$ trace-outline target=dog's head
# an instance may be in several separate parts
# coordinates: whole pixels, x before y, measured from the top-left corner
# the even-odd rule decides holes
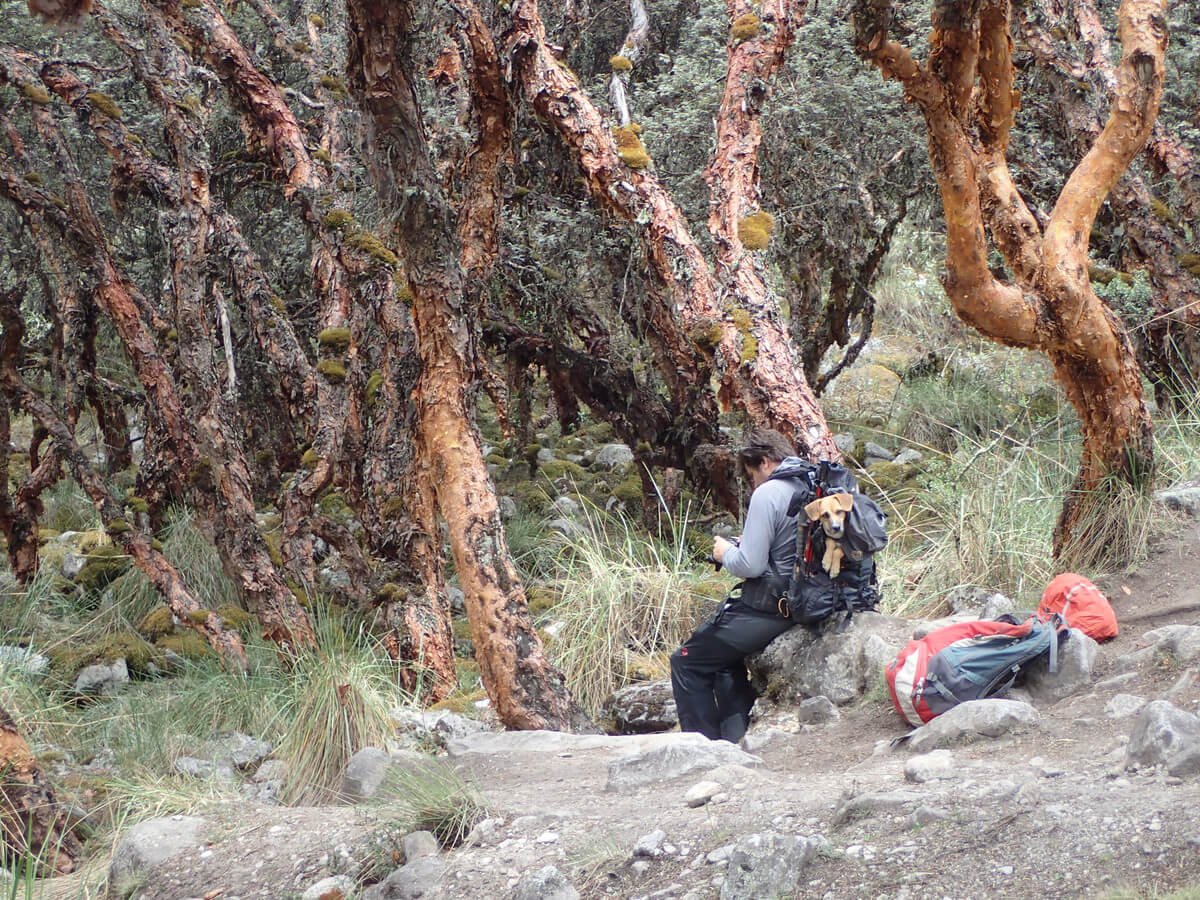
[[[805,513],[811,521],[819,521],[826,535],[836,540],[843,536],[845,525],[845,515],[853,508],[853,496],[848,493],[838,493],[815,500],[805,506]]]

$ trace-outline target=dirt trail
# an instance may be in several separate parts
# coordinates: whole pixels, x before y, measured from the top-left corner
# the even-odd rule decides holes
[[[823,844],[796,896],[830,898],[1093,897],[1121,888],[1155,890],[1200,885],[1200,780],[1124,771],[1124,750],[1134,718],[1110,718],[1104,706],[1118,692],[1156,700],[1175,688],[1170,701],[1189,712],[1200,713],[1200,676],[1200,665],[1153,658],[1118,685],[1092,689],[1040,710],[1042,725],[1028,733],[954,747],[952,777],[918,784],[904,780],[908,752],[887,745],[906,730],[888,703],[872,702],[842,710],[840,719],[770,743],[760,752],[763,768],[722,773],[728,799],[695,809],[685,806],[684,795],[703,773],[620,793],[605,792],[611,749],[508,753],[460,760],[489,798],[501,822],[484,844],[443,854],[444,870],[423,897],[510,898],[518,877],[553,863],[585,897],[658,897],[717,898],[725,869],[720,850],[748,833],[775,831],[815,837]],[[221,899],[295,897],[329,870],[354,870],[369,859],[382,860],[377,839],[391,818],[387,807],[288,809],[243,805],[215,811],[214,842],[205,851],[156,870],[139,896],[161,900],[200,897],[222,888]],[[1096,683],[1117,674],[1117,660],[1139,648],[1142,633],[1164,623],[1200,624],[1200,525],[1166,541],[1141,571],[1102,584],[1122,620],[1122,635],[1102,648]],[[840,824],[834,814],[845,797],[886,792],[864,815]],[[666,832],[658,856],[632,859],[633,844],[656,829]]]

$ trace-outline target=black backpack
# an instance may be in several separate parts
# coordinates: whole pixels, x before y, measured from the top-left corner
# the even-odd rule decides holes
[[[837,463],[822,461],[805,468],[802,477],[788,476],[800,483],[788,511],[790,515],[800,515],[797,537],[797,565],[787,586],[786,596],[780,596],[778,611],[799,624],[814,626],[841,610],[846,614],[837,631],[845,630],[855,612],[875,609],[880,599],[877,582],[874,555],[887,545],[886,516],[875,501],[860,492],[854,474]],[[853,506],[847,514],[845,534],[840,543],[846,552],[837,577],[833,578],[820,566],[827,538],[818,521],[809,521],[803,510],[810,501],[835,493],[850,493],[853,497]]]

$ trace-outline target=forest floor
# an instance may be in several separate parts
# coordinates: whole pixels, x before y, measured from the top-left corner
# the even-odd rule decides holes
[[[605,791],[609,763],[646,738],[612,738],[604,748],[508,752],[460,757],[456,764],[478,784],[500,821],[483,844],[442,853],[422,894],[393,894],[431,898],[512,898],[518,878],[554,864],[584,897],[719,897],[727,849],[744,835],[771,831],[817,838],[822,848],[802,875],[799,897],[1157,897],[1181,888],[1200,889],[1200,777],[1182,780],[1157,772],[1124,771],[1125,748],[1135,717],[1112,718],[1105,707],[1118,692],[1152,700],[1164,697],[1188,712],[1200,712],[1200,668],[1163,657],[1133,668],[1120,684],[1103,684],[1123,671],[1119,659],[1141,647],[1141,634],[1165,623],[1200,624],[1200,524],[1160,542],[1142,569],[1102,584],[1121,620],[1122,634],[1102,647],[1093,687],[1041,710],[1041,724],[1029,732],[952,747],[954,766],[946,777],[918,784],[906,781],[904,770],[911,753],[889,745],[906,730],[889,703],[873,701],[842,709],[839,719],[773,740],[760,751],[762,767],[717,771],[728,799],[689,809],[683,797],[692,785],[715,777],[701,772],[623,792]],[[383,805],[295,808],[234,804],[200,811],[213,823],[207,846],[153,869],[136,897],[158,900],[298,897],[315,881],[338,870],[353,874],[372,864],[388,872],[390,810]],[[839,823],[837,811],[847,797],[877,794],[855,818]],[[634,858],[635,843],[659,828],[658,855]]]

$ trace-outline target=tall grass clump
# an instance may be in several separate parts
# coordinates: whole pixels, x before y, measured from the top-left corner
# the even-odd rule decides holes
[[[573,695],[589,713],[595,714],[608,695],[631,679],[636,670],[656,661],[665,670],[666,655],[683,641],[731,585],[698,567],[685,540],[686,515],[675,532],[677,536],[669,545],[638,531],[624,515],[608,516],[593,507],[586,506],[580,535],[561,538],[560,570],[555,579],[563,597],[550,614],[564,623],[559,637],[548,644],[552,661],[563,670]]]
[[[430,831],[444,848],[458,847],[476,824],[489,816],[491,811],[483,795],[475,784],[461,775],[448,763],[436,759],[414,769],[393,769],[387,776],[378,795],[380,801],[399,805],[401,812],[400,820],[406,831]]]
[[[317,648],[299,653],[292,662],[283,717],[286,726],[275,754],[289,763],[289,773],[284,796],[289,803],[317,803],[335,800],[343,771],[351,756],[365,746],[381,747],[395,729],[389,714],[396,706],[413,701],[398,687],[395,664],[369,640],[362,630],[347,632],[332,614],[316,615]]]

